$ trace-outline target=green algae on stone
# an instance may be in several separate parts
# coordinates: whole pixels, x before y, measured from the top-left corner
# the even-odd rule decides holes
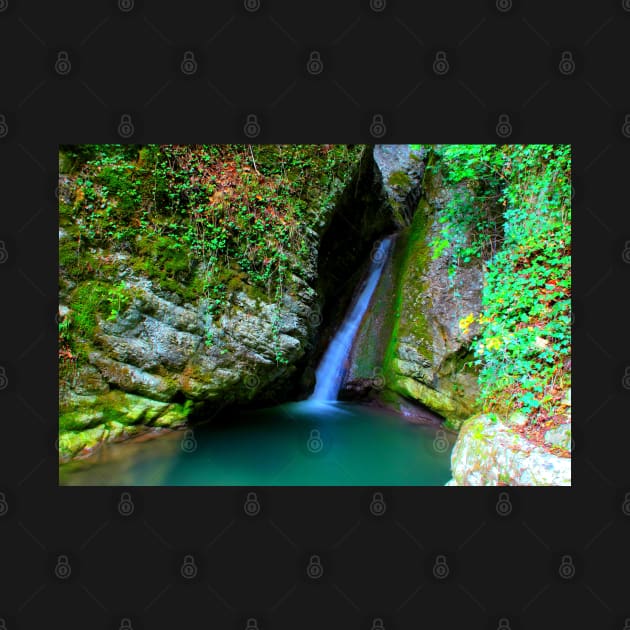
[[[191,399],[181,403],[157,401],[118,390],[114,390],[99,396],[76,396],[66,401],[60,409],[59,430],[59,451],[61,460],[65,461],[83,451],[89,452],[104,441],[135,435],[150,426],[175,428],[185,423],[190,414],[197,407]]]

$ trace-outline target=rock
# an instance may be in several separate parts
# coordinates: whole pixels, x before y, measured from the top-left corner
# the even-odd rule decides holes
[[[94,427],[103,423],[104,415],[104,411],[101,409],[90,409],[88,408],[69,412],[60,417],[60,428],[67,430],[82,430]]]
[[[403,228],[394,241],[392,253],[385,266],[369,310],[360,327],[350,359],[350,364],[344,387],[352,391],[372,379],[374,368],[381,369],[386,389],[427,407],[446,418],[453,429],[475,412],[478,392],[477,373],[470,365],[470,344],[479,327],[474,322],[466,331],[459,327],[461,319],[480,314],[483,275],[482,264],[478,260],[456,266],[453,274],[451,249],[447,248],[434,259],[432,242],[440,237],[447,205],[459,191],[459,185],[446,185],[438,168],[424,173],[425,151],[415,175],[424,177],[420,191],[420,179],[413,180],[420,195],[411,224]],[[402,164],[416,163],[405,145],[378,145],[375,149],[375,160],[384,175],[392,173]]]
[[[427,152],[426,148],[412,149],[409,144],[399,144],[395,145],[374,145],[374,160],[380,172],[384,191],[394,212],[394,218],[400,226],[408,225],[418,200],[425,166],[425,159]]]
[[[105,393],[109,391],[109,385],[99,370],[95,366],[85,363],[78,366],[73,388],[72,393],[81,396],[86,396]],[[59,392],[62,398],[67,393],[63,389]]]
[[[174,396],[178,388],[176,383],[171,379],[144,371],[132,365],[111,359],[99,352],[92,352],[89,356],[90,363],[98,368],[108,383],[113,385],[127,392],[138,394],[157,400],[168,401]]]
[[[545,432],[544,439],[545,443],[551,445],[549,446],[558,447],[570,451],[571,449],[571,427],[570,423],[566,423],[557,426]]]
[[[288,269],[280,299],[263,287],[247,285],[247,274],[222,259],[214,269],[225,287],[218,314],[204,292],[192,293],[187,284],[206,276],[192,252],[190,261],[198,266],[189,276],[146,274],[146,262],[130,256],[123,241],[114,240],[102,249],[75,247],[80,227],[67,210],[60,236],[69,252],[60,270],[60,304],[65,316],[79,317],[84,325],[70,329],[82,354],[74,375],[60,378],[60,427],[64,439],[63,458],[88,450],[104,440],[123,437],[136,426],[175,426],[203,402],[211,408],[219,405],[284,400],[288,395],[314,346],[314,333],[322,321],[322,298],[336,306],[343,286],[336,275],[339,269],[355,269],[369,253],[375,238],[394,229],[389,209],[385,206],[371,147],[354,153],[351,164],[331,167],[326,173],[310,172],[304,189],[305,217],[292,236],[302,247],[286,253]],[[76,174],[60,175],[60,199],[70,207],[77,201]],[[94,301],[73,302],[76,290],[89,281],[105,292]],[[125,305],[112,319],[109,287],[123,287],[127,293]],[[74,252],[87,256],[80,273],[68,266],[77,262]],[[90,270],[97,266],[97,276]]]
[[[520,412],[513,412],[507,420],[507,424],[511,426],[520,427],[524,427],[528,422],[528,416]]]
[[[72,179],[66,175],[63,175],[64,171],[60,170],[60,173],[58,187],[58,198],[60,202],[70,206],[73,202],[74,198],[74,191],[72,185]],[[62,166],[60,160],[60,167]]]
[[[463,423],[451,455],[451,463],[454,485],[466,486],[477,485],[548,485],[571,486],[571,459],[553,455],[522,437],[499,419],[482,414],[471,418]]]
[[[462,331],[458,322],[471,314],[476,317],[481,310],[482,272],[480,263],[456,267],[454,275],[450,273],[450,251],[445,251],[435,259],[432,254],[431,242],[439,236],[440,228],[439,218],[443,203],[444,190],[438,187],[424,192],[404,245],[406,251],[399,270],[398,297],[394,296],[393,301],[399,305],[390,354],[391,360],[386,367],[388,386],[402,394],[417,400],[443,415],[455,426],[474,412],[477,389],[476,372],[466,363],[469,359],[469,345],[476,330],[474,325],[467,331]]]
[[[459,399],[444,391],[437,390],[409,377],[399,376],[395,382],[395,391],[412,400],[419,402],[433,411],[450,420],[452,425],[454,419],[462,417],[470,413],[470,407],[465,404]]]
[[[90,454],[103,442],[137,435],[149,426],[154,426],[175,428],[184,424],[194,405],[191,400],[183,404],[156,401],[143,396],[139,396],[113,389],[105,394],[92,396],[66,395],[60,405],[59,425],[60,429],[59,450],[60,461],[67,461],[78,455],[84,456]]]

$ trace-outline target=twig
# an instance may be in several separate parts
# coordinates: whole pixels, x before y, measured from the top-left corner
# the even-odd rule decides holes
[[[256,171],[259,176],[261,175],[257,168],[252,148],[252,144],[248,145],[252,159],[254,167]]]

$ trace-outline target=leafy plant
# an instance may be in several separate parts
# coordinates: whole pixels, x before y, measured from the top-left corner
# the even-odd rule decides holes
[[[479,369],[480,401],[486,409],[516,408],[527,414],[532,423],[554,416],[570,379],[571,332],[570,328],[571,272],[571,194],[570,147],[566,145],[515,145],[500,147],[488,144],[479,150],[465,147],[447,149],[450,180],[465,182],[469,188],[467,178],[475,178],[479,190],[478,177],[491,178],[494,182],[481,190],[491,190],[504,210],[501,219],[502,233],[500,238],[492,237],[495,251],[484,252],[483,245],[499,224],[495,222],[491,231],[468,246],[458,245],[455,238],[449,242],[454,249],[454,255],[465,262],[473,246],[477,255],[488,257],[482,298],[483,310],[477,320],[480,332],[473,341],[474,363]],[[468,316],[459,323],[465,333],[474,319]],[[463,226],[453,222],[448,229],[455,230]],[[476,233],[483,236],[485,224]],[[460,160],[454,169],[452,160]],[[477,213],[474,220],[478,221],[482,214]],[[469,225],[470,216],[463,225]]]

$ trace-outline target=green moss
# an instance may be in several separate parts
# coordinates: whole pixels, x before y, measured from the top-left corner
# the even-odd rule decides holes
[[[93,449],[103,441],[113,439],[122,435],[133,435],[144,430],[145,426],[176,427],[182,425],[198,404],[189,399],[183,403],[172,403],[157,401],[118,390],[114,390],[100,396],[76,398],[68,403],[59,415],[59,439],[60,459],[65,460],[74,456],[81,451]]]
[[[403,171],[395,171],[390,174],[388,179],[388,183],[391,187],[395,188],[399,188],[404,190],[408,190],[411,184],[411,180],[408,174]]]
[[[426,233],[429,227],[429,223],[432,219],[426,217],[425,213],[419,210],[415,214],[411,227],[408,245],[408,252],[401,279],[401,313],[398,332],[399,338],[409,336],[419,340],[428,340],[430,336],[428,330],[428,325],[422,308],[418,308],[416,304],[418,297],[422,295],[427,283],[424,277],[430,258],[429,248],[425,241]],[[428,361],[433,359],[432,349],[428,343],[420,349]]]
[[[63,461],[74,456],[84,449],[94,448],[102,439],[105,433],[105,427],[101,425],[82,431],[67,431],[60,434],[58,442],[59,450],[59,458]]]
[[[385,354],[385,367],[387,382],[395,384],[399,376],[394,368],[394,361],[400,340],[409,336],[419,340],[424,340],[429,338],[426,319],[421,309],[413,306],[418,296],[422,294],[424,286],[423,274],[429,259],[428,249],[425,242],[425,237],[427,229],[427,219],[425,213],[418,209],[414,216],[412,224],[402,236],[404,245],[404,254],[396,263],[395,274],[398,280],[394,301],[393,315],[394,319],[391,339]],[[427,344],[420,349],[429,362],[432,358],[431,346]]]
[[[182,295],[182,297],[189,297],[185,291],[185,285],[191,277],[193,269],[187,248],[175,236],[148,234],[138,236],[135,243],[137,251],[133,265],[134,270],[156,282],[158,287]]]
[[[102,283],[95,281],[88,281],[78,286],[73,292],[71,296],[69,305],[71,310],[72,326],[78,335],[84,338],[88,338],[93,337],[97,323],[97,315],[103,312],[103,306],[105,302],[107,294],[107,287]]]
[[[76,280],[84,277],[87,271],[86,264],[88,263],[84,253],[81,253],[77,242],[69,239],[64,239],[59,246],[59,264],[65,274],[71,278]]]
[[[96,330],[99,316],[113,317],[123,310],[132,298],[132,293],[123,283],[113,285],[98,281],[91,280],[79,284],[70,295],[69,307],[71,311],[69,315],[70,321],[68,325],[77,335],[85,339],[89,339],[93,337]]]
[[[419,205],[411,225],[402,235],[401,248],[403,252],[395,261],[395,272],[397,279],[397,284],[392,314],[394,318],[391,338],[385,354],[385,381],[390,390],[407,398],[424,404],[446,418],[448,428],[456,430],[463,420],[470,415],[471,410],[457,394],[463,387],[454,376],[452,395],[434,389],[418,379],[402,374],[400,367],[407,362],[398,359],[400,343],[412,343],[417,351],[428,363],[433,363],[432,333],[424,312],[426,304],[419,300],[425,292],[427,281],[426,274],[431,256],[430,248],[427,242],[427,234],[434,219],[426,200],[422,199]],[[454,357],[449,365],[449,374],[458,372],[470,357]]]

